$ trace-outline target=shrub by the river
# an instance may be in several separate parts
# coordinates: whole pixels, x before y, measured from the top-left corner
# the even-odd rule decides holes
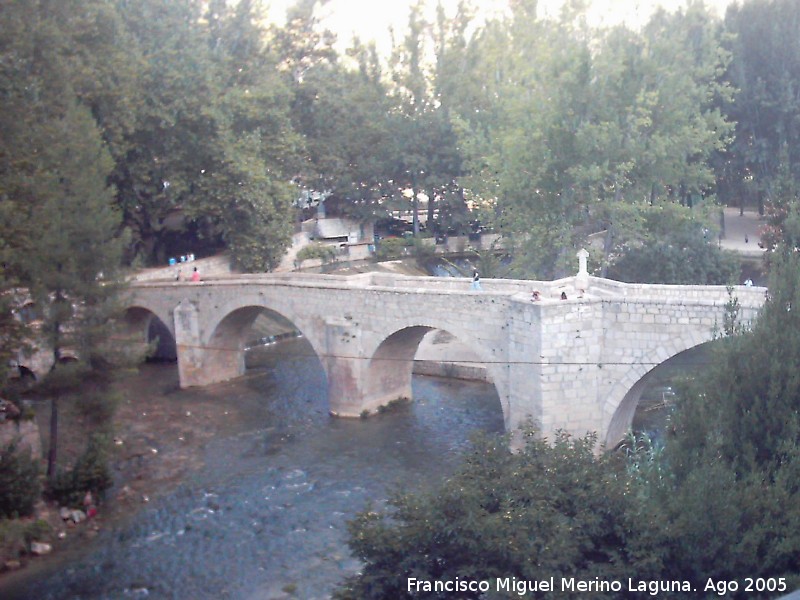
[[[90,440],[86,450],[77,460],[72,470],[59,473],[49,487],[49,495],[63,505],[68,506],[80,506],[87,491],[91,492],[96,497],[102,497],[105,491],[114,483],[109,465],[109,444],[107,438],[101,435],[94,435]]]
[[[38,464],[31,456],[30,450],[19,449],[16,443],[11,443],[0,452],[0,516],[9,518],[30,515],[33,511],[34,505],[41,495],[40,468]]]
[[[21,555],[30,551],[31,543],[35,541],[44,541],[49,539],[52,533],[52,528],[46,521],[42,520],[33,521],[16,519],[8,520],[0,520],[0,565],[5,565],[6,561],[19,559]]]
[[[346,579],[334,596],[340,600],[381,600],[389,598],[442,598],[447,595],[409,589],[409,577],[421,581],[489,580],[513,576],[525,581],[567,577],[621,581],[631,572],[646,580],[659,574],[659,564],[648,542],[655,525],[639,516],[636,494],[631,493],[633,481],[619,457],[613,454],[595,455],[596,436],[573,439],[563,433],[550,443],[528,434],[528,443],[520,453],[509,451],[507,438],[478,438],[455,475],[426,491],[399,494],[390,499],[388,510],[362,512],[348,525],[351,550],[364,564],[359,574]],[[501,597],[461,589],[458,598]]]

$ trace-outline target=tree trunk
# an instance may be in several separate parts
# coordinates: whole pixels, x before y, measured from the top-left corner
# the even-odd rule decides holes
[[[427,222],[426,227],[429,236],[433,228],[434,223],[435,195],[435,191],[431,190],[430,194],[428,198],[427,217]]]
[[[415,185],[412,190],[413,192],[412,206],[413,208],[413,233],[414,237],[418,237],[419,233],[418,200],[418,191]]]
[[[48,480],[53,481],[56,474],[58,430],[58,407],[59,395],[56,391],[52,396],[51,405],[50,433],[47,468],[47,476]],[[58,368],[61,356],[60,348],[61,340],[60,321],[57,320],[53,325],[53,357],[54,361],[51,368],[51,372]],[[59,289],[56,293],[56,306],[60,307],[63,296]]]
[[[608,258],[611,252],[613,241],[612,225],[608,222],[605,236],[603,245],[604,259],[601,269],[600,275],[602,278],[606,278],[608,269]]]
[[[54,394],[51,401],[50,436],[49,443],[47,467],[47,478],[52,482],[56,474],[57,450],[58,424],[58,406],[59,394]]]

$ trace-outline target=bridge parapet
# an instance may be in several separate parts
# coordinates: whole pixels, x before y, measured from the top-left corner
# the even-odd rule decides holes
[[[651,299],[662,300],[671,299],[698,300],[723,298],[727,302],[727,290],[726,286],[704,285],[680,285],[627,283],[594,277],[589,277],[589,283],[591,294],[603,296],[614,296],[629,297],[637,299]],[[738,298],[740,304],[748,306],[762,306],[768,289],[764,287],[737,285],[731,287],[734,297]]]
[[[729,294],[724,286],[675,286],[628,284],[587,276],[548,281],[482,279],[482,291],[472,291],[469,278],[436,278],[374,273],[348,276],[292,273],[214,277],[198,283],[167,281],[134,283],[130,290],[129,306],[147,310],[162,320],[176,339],[182,386],[201,385],[238,376],[244,371],[243,353],[249,326],[260,312],[271,311],[291,320],[314,348],[328,377],[329,404],[333,412],[353,416],[375,409],[392,398],[410,394],[413,357],[420,340],[429,330],[443,329],[475,351],[495,384],[509,430],[530,419],[547,432],[561,428],[579,435],[592,430],[609,443],[628,426],[646,375],[660,363],[693,346],[709,341],[721,324]],[[745,320],[753,318],[765,299],[765,288],[735,286],[733,291]],[[542,301],[534,302],[530,293],[538,289]]]

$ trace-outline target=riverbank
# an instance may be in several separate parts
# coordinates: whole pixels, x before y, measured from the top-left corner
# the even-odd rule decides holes
[[[259,407],[245,404],[217,391],[231,386],[228,382],[199,390],[180,391],[177,370],[173,365],[140,365],[137,373],[118,382],[115,387],[121,398],[114,417],[115,442],[111,461],[115,483],[93,520],[76,525],[59,517],[59,506],[40,504],[32,521],[43,519],[53,530],[41,540],[53,546],[52,554],[40,557],[25,556],[22,561],[10,563],[10,569],[0,576],[0,585],[19,568],[44,568],[61,562],[60,555],[93,540],[101,531],[118,526],[131,519],[147,504],[172,491],[203,467],[206,446],[210,441],[245,431],[264,420],[265,414]],[[476,363],[478,357],[446,332],[432,332],[420,346],[414,370],[418,374],[481,381],[486,381],[485,367]],[[66,401],[61,406],[59,456],[60,465],[71,465],[84,448],[88,429],[86,419]],[[259,318],[253,326],[254,340],[285,333],[292,324]],[[39,428],[42,433],[42,456],[48,446],[49,403],[39,402],[36,411]],[[263,372],[250,372],[236,382],[246,386],[248,377],[262,376]],[[160,377],[148,377],[147,372],[154,368],[159,369]]]
[[[176,485],[161,476],[148,503],[140,497],[150,479],[134,480],[135,496],[113,501],[130,510],[118,520],[107,520],[95,538],[73,545],[17,574],[15,584],[0,582],[0,596],[5,600],[95,600],[132,597],[208,600],[224,598],[248,600],[328,599],[336,585],[361,567],[347,546],[347,522],[367,506],[382,507],[393,490],[411,491],[438,481],[452,473],[475,430],[499,433],[503,431],[502,409],[494,388],[485,384],[415,376],[413,401],[367,419],[336,419],[329,417],[324,370],[303,338],[268,346],[248,354],[248,375],[211,388],[176,390],[175,365],[144,365],[129,387],[143,396],[140,404],[133,393],[123,409],[138,420],[145,405],[161,412],[162,419],[174,422],[157,426],[166,440],[154,439],[152,423],[134,423],[145,430],[145,441],[160,442],[158,454],[133,460],[135,467],[159,469],[168,466],[164,459],[185,427],[196,427],[197,438],[185,442],[198,449],[177,467],[189,467]],[[132,442],[133,431],[124,440],[123,448]],[[176,448],[186,455],[185,444]]]
[[[51,531],[40,539],[52,546],[52,552],[42,556],[27,555],[0,574],[0,597],[5,597],[4,588],[31,577],[33,573],[47,573],[91,548],[93,539],[102,531],[123,527],[136,517],[142,508],[168,494],[203,466],[206,446],[211,440],[254,428],[259,421],[259,407],[253,403],[238,402],[236,397],[215,394],[213,389],[188,393],[179,390],[177,369],[169,365],[145,365],[140,366],[135,375],[123,379],[116,384],[121,397],[114,419],[115,442],[111,463],[115,483],[101,504],[95,517],[77,525],[59,516],[59,506],[49,503],[39,503],[34,517],[22,521],[29,524],[41,520],[49,524]],[[62,407],[59,448],[62,464],[69,465],[82,448],[81,438],[85,433],[81,417],[67,407]],[[43,448],[48,447],[47,424],[50,407],[41,403],[36,417],[43,435]],[[158,371],[158,377],[148,376],[154,369]]]

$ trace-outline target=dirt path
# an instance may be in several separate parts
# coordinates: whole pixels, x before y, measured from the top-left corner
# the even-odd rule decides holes
[[[748,256],[761,256],[765,251],[758,246],[760,240],[759,229],[763,223],[757,212],[746,212],[740,216],[740,209],[733,207],[726,207],[724,211],[725,223],[725,234],[720,243],[722,248]]]

